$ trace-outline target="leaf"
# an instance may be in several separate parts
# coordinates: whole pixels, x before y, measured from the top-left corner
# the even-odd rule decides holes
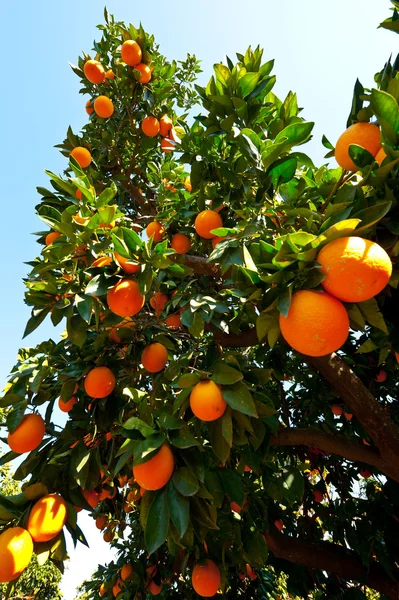
[[[28,320],[23,336],[23,338],[27,337],[31,333],[42,323],[49,312],[51,307],[47,307],[40,309],[33,309],[31,318]]]
[[[25,414],[25,411],[27,407],[27,401],[23,401],[14,405],[13,410],[8,413],[6,420],[7,428],[10,433],[13,433],[18,426],[21,422]]]
[[[223,385],[233,384],[243,379],[243,374],[239,371],[228,365],[224,363],[218,362],[215,366],[212,373],[211,380],[218,384]]]
[[[151,554],[157,550],[164,542],[167,538],[169,522],[169,511],[166,490],[164,489],[156,494],[150,506],[145,531],[145,543],[148,553]]]
[[[189,521],[189,500],[178,492],[172,482],[170,481],[167,487],[167,495],[169,512],[172,521],[179,533],[180,537],[183,537],[187,529]]]
[[[235,502],[242,507],[244,502],[244,495],[243,478],[237,473],[230,469],[226,468],[224,469],[219,469],[218,473],[222,481],[223,486],[225,493],[229,496],[230,500]]]
[[[267,487],[267,492],[274,500],[279,501],[285,500],[290,504],[301,501],[304,494],[304,479],[300,470],[294,467],[287,467],[280,470],[269,483]]]
[[[396,136],[399,130],[399,107],[395,98],[391,95],[384,91],[373,88],[371,92],[371,105],[376,116],[381,120],[389,124]],[[384,131],[384,123],[382,123],[382,128]]]
[[[189,374],[185,374],[180,377],[177,383],[177,387],[184,389],[193,387],[195,384],[199,382],[200,378],[199,374],[195,373],[187,373]]]
[[[146,438],[145,440],[134,440],[134,466],[147,462],[156,452],[158,450],[165,440],[165,435],[160,432]]]
[[[210,442],[214,453],[217,457],[222,463],[224,465],[229,457],[230,453],[230,447],[223,436],[223,426],[221,418],[220,418],[212,422],[208,422],[207,425],[210,436]]]
[[[94,296],[100,296],[105,295],[112,286],[102,273],[92,278],[84,291],[85,295]]]
[[[277,135],[275,139],[275,143],[283,142],[284,144],[290,146],[299,145],[305,143],[310,137],[314,126],[314,122],[299,122],[291,124],[286,127]]]
[[[386,202],[380,203],[373,206],[368,207],[360,211],[353,215],[353,218],[359,219],[360,221],[359,225],[356,227],[355,232],[359,233],[371,227],[385,216],[391,208],[392,204],[391,200]]]
[[[281,314],[285,317],[287,317],[290,308],[292,296],[292,286],[289,286],[285,288],[285,290],[278,296],[277,303],[277,308]]]
[[[266,173],[272,177],[273,184],[275,187],[279,184],[289,182],[294,176],[296,171],[297,165],[297,161],[295,157],[286,157],[273,162]]]
[[[378,328],[385,333],[388,334],[388,329],[383,316],[379,309],[378,303],[374,297],[368,300],[358,303],[358,307],[367,322],[374,327]]]
[[[199,488],[199,484],[197,479],[193,472],[187,467],[183,467],[175,471],[172,480],[175,487],[183,496],[193,496],[198,492]]]
[[[239,81],[238,86],[238,95],[243,99],[250,95],[255,89],[259,80],[260,76],[260,72],[255,72],[253,73],[249,72],[244,75]]]
[[[68,340],[73,344],[81,348],[85,342],[87,338],[87,330],[85,321],[81,317],[80,315],[75,315],[72,317],[67,319],[67,328]]]
[[[320,235],[311,243],[312,247],[319,247],[341,237],[344,237],[351,234],[355,230],[357,226],[360,222],[360,220],[354,218],[341,221],[335,224]]]
[[[155,433],[154,429],[146,423],[140,419],[136,417],[131,417],[123,424],[123,428],[129,431],[134,430],[138,430],[145,437],[151,436]]]
[[[89,324],[91,319],[92,314],[93,302],[93,298],[84,294],[75,294],[75,303],[78,311],[81,317]]]
[[[257,417],[255,405],[250,392],[245,384],[240,382],[231,386],[222,388],[222,395],[227,404],[233,409],[250,416]]]
[[[230,448],[232,447],[233,441],[233,427],[231,410],[228,406],[221,418],[222,426],[222,433],[223,437]]]
[[[374,156],[364,148],[362,146],[355,144],[350,144],[348,150],[349,156],[358,168],[362,169],[373,164],[375,160]]]

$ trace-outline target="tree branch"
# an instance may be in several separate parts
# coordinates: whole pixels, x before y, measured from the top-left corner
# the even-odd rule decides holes
[[[307,357],[307,362],[319,371],[322,375],[345,402],[367,432],[375,445],[379,450],[384,461],[388,465],[391,472],[396,474],[394,478],[399,480],[399,429],[390,417],[388,412],[384,409],[345,362],[338,354],[333,354],[321,357]]]
[[[281,558],[297,564],[303,565],[309,568],[313,568],[331,572],[346,580],[364,581],[370,587],[386,596],[391,600],[399,600],[399,586],[397,581],[391,580],[380,564],[372,561],[369,566],[364,566],[360,558],[356,553],[341,546],[327,542],[312,542],[299,538],[295,538],[279,533],[275,527],[263,534],[269,548],[277,558]]]
[[[351,461],[357,461],[369,464],[384,472],[385,464],[376,450],[347,439],[343,436],[326,433],[314,428],[281,428],[276,435],[271,438],[270,443],[271,446],[289,446],[302,445],[310,447],[318,448],[328,453],[339,455]]]
[[[208,260],[199,256],[189,255],[185,254],[184,257],[184,264],[189,267],[193,269],[196,275],[204,275],[212,277],[220,277],[221,273],[219,265],[206,262]]]

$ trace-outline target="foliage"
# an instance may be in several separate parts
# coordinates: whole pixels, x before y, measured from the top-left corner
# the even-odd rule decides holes
[[[272,598],[287,594],[306,599],[365,599],[365,582],[391,599],[398,576],[399,411],[397,402],[399,334],[398,312],[399,196],[399,72],[390,59],[375,78],[376,88],[366,89],[357,81],[348,122],[378,120],[386,157],[381,166],[361,146],[350,146],[350,156],[360,170],[348,174],[340,168],[317,167],[301,148],[312,136],[313,124],[302,119],[295,92],[280,100],[274,93],[273,60],[265,62],[259,46],[217,65],[206,88],[194,84],[200,66],[194,56],[181,63],[169,63],[144,29],[117,23],[106,10],[101,40],[94,43],[95,58],[116,75],[95,86],[84,77],[85,54],[72,69],[81,80],[83,94],[110,96],[116,111],[107,121],[93,114],[79,135],[69,129],[60,149],[66,158],[76,145],[89,148],[94,161],[84,170],[72,157],[63,176],[48,172],[51,189],[39,188],[38,216],[60,236],[30,263],[25,301],[33,310],[24,335],[33,332],[46,317],[67,327],[58,344],[50,339],[33,348],[21,350],[0,406],[7,409],[7,428],[14,430],[27,409],[40,409],[46,418],[47,437],[18,467],[14,478],[41,482],[71,503],[67,528],[75,544],[86,539],[77,524],[75,507],[90,510],[82,490],[100,491],[104,497],[92,515],[107,517],[106,533],[118,551],[118,561],[100,569],[83,588],[87,598],[99,599],[99,583],[104,581],[110,598],[122,564],[132,562],[135,571],[117,598],[141,598],[148,592],[148,565],[156,565],[155,582],[164,584],[161,597],[193,597],[189,575],[194,564],[208,555],[220,566],[225,597]],[[394,266],[389,286],[370,301],[345,305],[351,321],[350,337],[338,354],[315,359],[298,355],[280,338],[279,315],[288,313],[293,291],[319,288],[324,276],[317,261],[318,251],[331,240],[355,234],[377,241],[389,254]],[[107,308],[106,294],[125,275],[114,259],[114,251],[142,266],[135,278],[147,302],[128,327],[118,329],[119,344],[109,338],[109,332],[124,321]],[[130,469],[153,457],[165,441],[172,447],[176,465],[173,476],[163,489],[141,494]],[[218,421],[200,422],[190,411],[189,396],[195,384],[208,377],[221,386],[227,409]],[[84,391],[84,379],[91,367],[107,365],[118,378],[112,395],[93,401]],[[132,37],[141,45],[144,62],[154,68],[150,84],[138,84],[138,72],[120,61],[119,44]],[[145,115],[168,116],[173,120],[169,154],[161,151],[159,137],[144,137],[139,126]],[[195,234],[194,221],[199,212],[211,207],[220,211],[224,226],[212,231],[225,239],[216,246]],[[169,365],[154,376],[140,366],[143,348],[156,341],[168,348]],[[55,427],[53,409],[59,396],[67,401],[74,393],[78,399],[64,428]],[[176,231],[189,235],[192,245],[188,255],[176,255],[168,240]],[[143,227],[156,218],[168,232],[158,244],[140,233]],[[160,315],[149,301],[159,290],[169,298]],[[182,327],[169,330],[164,318],[179,312]],[[67,551],[47,548],[45,553],[60,565]],[[186,116],[194,105],[199,112],[190,127]],[[245,576],[247,564],[257,572],[256,581]],[[339,403],[343,414],[335,418],[330,408]],[[329,158],[334,146],[323,137]],[[230,509],[232,501],[242,508],[240,515]],[[43,245],[47,231],[40,231],[37,240]],[[109,256],[105,267],[94,261]],[[382,368],[387,380],[375,380]],[[281,534],[274,523],[281,521],[284,528]],[[129,485],[116,485],[122,476]],[[191,176],[191,192],[184,182]],[[12,452],[2,462],[15,458]]]

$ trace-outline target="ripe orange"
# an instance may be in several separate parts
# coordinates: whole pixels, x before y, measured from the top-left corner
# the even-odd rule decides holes
[[[149,66],[145,64],[141,63],[134,66],[135,70],[139,71],[141,74],[138,80],[139,83],[143,84],[147,84],[151,79],[151,70]]]
[[[105,71],[103,67],[99,61],[95,60],[88,60],[84,66],[84,75],[91,83],[95,84],[99,84],[103,82],[105,77]]]
[[[105,74],[105,79],[112,80],[116,79],[115,78],[115,75],[112,69],[108,69]]]
[[[141,48],[137,42],[133,40],[127,40],[122,44],[121,51],[121,56],[123,61],[128,65],[134,67],[139,64],[142,58],[142,52]]]
[[[349,147],[352,143],[358,145],[365,149],[375,157],[381,148],[381,143],[380,130],[378,126],[370,123],[360,122],[352,125],[340,136],[336,144],[335,151],[335,157],[337,162],[343,169],[351,171],[357,171],[358,169],[352,160],[349,155]]]
[[[91,267],[93,267],[97,268],[109,266],[112,262],[112,258],[108,256],[101,256],[92,262]]]
[[[395,357],[398,364],[399,364],[399,353],[397,352],[395,352]]]
[[[240,514],[242,511],[242,507],[239,505],[234,501],[233,501],[231,502],[230,503],[230,509],[238,514]]]
[[[381,148],[375,157],[375,159],[379,166],[380,166],[387,156],[387,155],[384,149],[382,148]]]
[[[203,597],[211,597],[216,594],[220,586],[221,577],[219,569],[215,563],[211,559],[206,559],[203,564],[197,564],[194,568],[192,574],[192,586],[197,594]]]
[[[114,538],[115,534],[114,530],[111,528],[107,528],[104,533],[103,536],[104,541],[108,543],[112,542]]]
[[[344,412],[344,414],[345,418],[349,421],[351,421],[352,417],[353,419],[353,414]]]
[[[107,294],[107,299],[108,305],[111,311],[119,316],[126,317],[132,316],[138,313],[144,305],[145,297],[141,294],[139,284],[135,281],[126,279],[118,282]]]
[[[108,339],[113,342],[118,344],[122,343],[122,340],[119,335],[122,331],[122,330],[126,330],[133,329],[136,325],[136,324],[133,320],[127,319],[125,320],[124,320],[112,329],[108,335]]]
[[[114,112],[114,106],[112,100],[106,96],[100,95],[95,99],[94,104],[94,109],[97,115],[102,118],[107,118],[111,117]]]
[[[211,244],[212,242],[212,247],[215,248],[219,242],[223,241],[223,240],[227,239],[227,236],[217,236],[213,238]]]
[[[119,487],[123,487],[126,486],[128,478],[127,475],[119,475],[118,478],[118,485]]]
[[[162,590],[162,583],[157,584],[154,580],[157,574],[157,567],[154,565],[150,565],[150,566],[146,568],[146,572],[149,574],[150,580],[148,584],[148,591],[153,595],[158,595]]]
[[[281,532],[284,527],[284,524],[282,520],[280,519],[278,519],[274,521],[274,523],[275,527]]]
[[[71,155],[78,163],[82,168],[86,168],[91,164],[92,158],[90,153],[88,149],[83,147],[77,146],[79,147],[75,147],[70,153],[70,157]]]
[[[300,290],[293,295],[287,318],[280,314],[280,327],[283,337],[292,348],[308,356],[323,356],[338,350],[345,342],[349,333],[349,320],[348,315],[342,303],[334,297],[324,292],[318,292],[307,290]]]
[[[343,414],[343,407],[337,404],[333,404],[331,407],[331,411],[333,415],[340,416]]]
[[[379,382],[377,383],[382,383],[386,381],[387,377],[387,376],[386,372],[382,369],[380,369],[377,374],[375,378],[375,381]]]
[[[158,120],[153,116],[147,116],[142,122],[141,127],[144,134],[149,137],[153,137],[159,134],[160,129],[160,125]]]
[[[182,324],[181,322],[181,318],[179,313],[175,313],[167,317],[164,322],[167,327],[172,330],[176,330],[180,328]]]
[[[104,529],[108,521],[107,517],[105,516],[98,516],[95,521],[96,527],[97,529],[102,530]]]
[[[130,578],[134,571],[134,570],[133,566],[129,563],[127,563],[123,565],[120,572],[121,579],[124,581],[129,578]]]
[[[19,576],[26,568],[29,564],[33,553],[33,542],[29,532],[21,527],[12,527],[5,530],[0,536],[0,582],[5,583],[13,580]]]
[[[140,264],[135,262],[130,259],[124,257],[115,251],[114,256],[115,260],[120,267],[127,273],[131,273],[130,274],[134,273],[139,272],[141,268]]]
[[[82,493],[87,503],[94,509],[98,506],[99,502],[100,502],[99,495],[96,491],[92,490],[90,491],[86,490],[82,490]]]
[[[166,137],[167,137],[169,133],[172,128],[173,124],[172,120],[166,115],[163,115],[160,119],[159,124],[160,122],[160,132],[161,136]]]
[[[8,445],[10,446],[11,450],[20,454],[32,451],[42,442],[45,432],[45,423],[41,416],[37,414],[28,414],[23,417],[21,422],[13,432],[8,434]]]
[[[188,192],[190,192],[192,191],[192,187],[190,178],[189,176],[185,179],[184,184],[184,186]]]
[[[75,404],[77,404],[78,401],[76,397],[72,397],[66,402],[63,401],[61,397],[60,396],[58,403],[59,408],[62,412],[69,413],[72,409]]]
[[[366,479],[370,478],[371,474],[372,474],[370,470],[365,468],[363,470],[363,468],[359,470],[359,474],[362,475],[360,476]]]
[[[145,348],[141,356],[141,361],[145,369],[151,373],[156,373],[162,370],[165,366],[168,360],[168,355],[167,350],[163,344],[155,342],[151,344]]]
[[[161,142],[161,150],[165,152],[165,153],[172,152],[175,150],[175,146],[169,138],[165,137]]]
[[[247,563],[246,566],[246,572],[248,577],[252,580],[253,580],[257,579],[257,575],[255,571],[253,569],[250,564]]]
[[[53,232],[48,233],[45,239],[45,245],[47,246],[52,244],[55,240],[56,239],[61,236],[61,233],[55,231]]]
[[[190,250],[191,246],[191,242],[189,237],[181,233],[176,233],[172,238],[171,242],[171,246],[177,254],[185,254]]]
[[[314,497],[315,502],[320,503],[323,501],[324,495],[320,490],[313,490],[312,493]]]
[[[94,109],[92,105],[91,100],[88,100],[86,103],[85,108],[88,115],[91,115],[94,111]]]
[[[321,264],[323,273],[327,276],[322,282],[323,289],[344,302],[360,302],[370,299],[382,291],[389,281],[392,271],[392,264],[390,258],[383,248],[376,243],[360,237],[352,236],[337,239],[327,244],[319,253],[316,260]]]
[[[173,474],[175,461],[173,454],[169,447],[165,444],[163,444],[158,452],[149,461],[133,467],[133,475],[139,485],[146,490],[158,490],[165,486]]]
[[[112,589],[112,590],[114,597],[117,597],[122,591],[123,583],[121,579],[118,579],[116,583],[114,585]]]
[[[146,233],[149,239],[153,236],[154,243],[155,242],[160,242],[165,232],[165,228],[164,227],[161,223],[154,221],[148,224],[146,228]]]
[[[204,380],[196,384],[190,394],[190,406],[192,411],[196,417],[204,421],[214,421],[223,415],[226,409],[227,405],[223,398],[220,386],[211,380]]]
[[[107,591],[105,587],[105,585],[103,582],[100,586],[99,591],[99,595],[102,597]]]
[[[167,295],[159,291],[158,291],[151,297],[150,302],[149,300],[151,306],[155,311],[157,316],[159,316],[162,312],[165,306],[169,299]]]
[[[213,230],[223,226],[222,220],[220,216],[216,211],[208,210],[204,210],[198,214],[195,220],[194,226],[197,233],[200,237],[207,239],[211,239],[216,236],[210,232]]]
[[[104,398],[110,394],[111,394],[115,387],[116,383],[116,379],[114,374],[108,367],[100,366],[101,367],[96,367],[89,371],[84,381],[84,388],[88,396],[95,398]]]
[[[65,525],[67,518],[67,506],[65,500],[60,496],[56,494],[50,494],[39,499],[32,508],[29,514],[27,529],[35,542],[46,542],[57,536]]]

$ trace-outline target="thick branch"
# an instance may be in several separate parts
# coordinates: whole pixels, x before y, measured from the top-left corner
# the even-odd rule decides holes
[[[255,328],[249,329],[243,332],[225,334],[215,327],[210,325],[206,328],[213,333],[215,341],[224,347],[236,348],[253,346],[259,344],[257,333]]]
[[[363,582],[370,587],[386,596],[391,600],[399,600],[399,586],[397,582],[390,579],[382,567],[374,561],[367,568],[363,565],[361,559],[356,553],[341,546],[327,542],[313,542],[298,538],[289,537],[280,533],[274,528],[265,534],[266,543],[275,556],[306,567],[318,569],[333,573],[346,580],[353,580],[359,582]]]
[[[326,433],[314,428],[281,428],[278,432],[276,436],[271,438],[270,446],[289,446],[302,445],[322,450],[328,453],[339,455],[351,461],[357,461],[369,464],[384,472],[386,465],[376,450],[347,439],[343,436]]]
[[[396,473],[396,480],[399,476],[399,429],[390,417],[387,411],[378,402],[346,363],[336,353],[321,357],[307,358],[308,363],[317,369],[344,401],[357,418],[369,435],[380,452],[384,460]]]

